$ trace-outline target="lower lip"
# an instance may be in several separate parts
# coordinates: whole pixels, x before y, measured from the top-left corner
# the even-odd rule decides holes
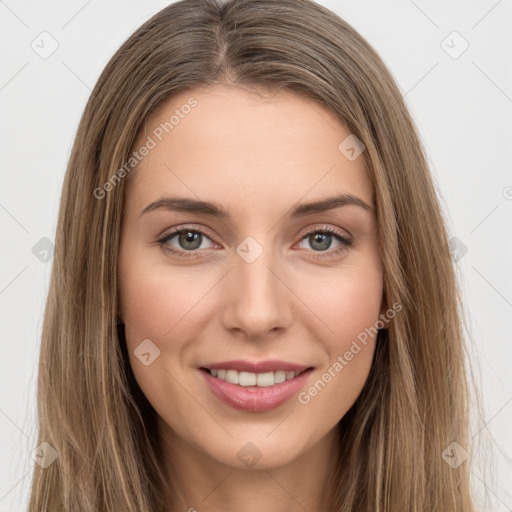
[[[246,387],[230,383],[212,376],[207,370],[201,369],[201,372],[213,393],[224,403],[234,408],[251,412],[260,412],[270,410],[278,407],[284,403],[297,393],[301,389],[313,370],[310,368],[293,379],[271,386],[262,387],[258,386],[248,386]]]

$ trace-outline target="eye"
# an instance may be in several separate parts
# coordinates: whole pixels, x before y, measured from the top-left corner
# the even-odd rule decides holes
[[[194,228],[189,228],[185,227],[174,231],[158,241],[162,249],[175,254],[180,257],[196,257],[202,254],[198,250],[208,248],[203,245],[203,241],[209,238],[206,232],[196,227]],[[178,248],[170,244],[170,240],[177,238]]]
[[[312,255],[315,258],[320,258],[338,255],[351,247],[353,244],[352,240],[345,235],[340,231],[334,228],[327,226],[325,226],[320,229],[311,230],[302,237],[301,242],[307,241],[316,253],[321,253]],[[335,249],[328,250],[331,246],[334,239],[338,244]]]

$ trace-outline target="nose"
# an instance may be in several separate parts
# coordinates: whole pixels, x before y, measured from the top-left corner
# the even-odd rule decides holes
[[[251,262],[236,254],[234,258],[234,267],[226,277],[224,292],[224,304],[222,322],[226,329],[240,333],[249,341],[260,341],[272,332],[276,332],[289,326],[292,317],[291,302],[293,294],[286,285],[286,281],[275,262],[271,250],[265,249],[255,260]]]

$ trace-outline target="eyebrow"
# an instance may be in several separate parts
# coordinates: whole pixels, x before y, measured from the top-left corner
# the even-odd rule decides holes
[[[170,211],[201,214],[221,219],[227,220],[231,218],[231,213],[218,203],[178,197],[164,197],[147,205],[141,213],[139,217],[145,214],[158,209],[164,209]],[[361,199],[351,194],[340,194],[333,197],[299,205],[292,209],[288,216],[292,218],[296,218],[318,213],[345,206],[357,206],[367,210],[372,210],[372,206],[369,205]]]

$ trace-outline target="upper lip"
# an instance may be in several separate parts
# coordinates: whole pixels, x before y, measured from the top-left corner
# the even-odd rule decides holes
[[[311,367],[309,366],[278,360],[257,361],[239,360],[231,360],[217,363],[206,364],[201,368],[213,369],[220,369],[242,371],[253,373],[259,373],[281,371],[288,371],[301,372]]]

